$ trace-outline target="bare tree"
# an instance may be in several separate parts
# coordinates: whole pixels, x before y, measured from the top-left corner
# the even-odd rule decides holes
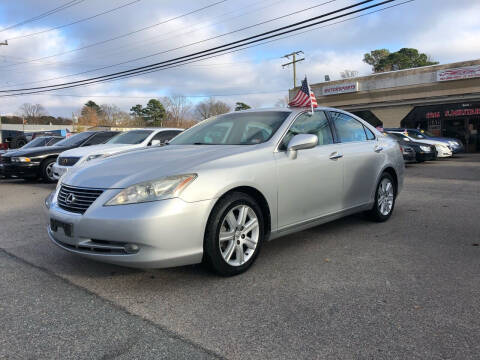
[[[349,70],[347,69],[340,73],[340,74],[343,80],[344,79],[354,78],[358,76],[359,72],[355,70]]]
[[[111,104],[101,104],[100,107],[100,111],[98,111],[99,115],[99,124],[109,126],[115,126],[121,122],[121,121],[125,121],[126,117],[130,116],[115,105]]]
[[[162,100],[167,113],[167,123],[172,126],[181,127],[185,127],[184,123],[190,122],[192,120],[191,117],[192,103],[184,96],[179,96],[175,95],[170,97],[164,97]]]
[[[42,105],[38,104],[25,103],[20,106],[19,110],[20,116],[24,117],[29,123],[36,123],[36,120],[43,116],[45,116],[48,114],[44,107]]]
[[[229,105],[221,101],[217,101],[212,97],[200,103],[195,107],[196,113],[199,117],[201,121],[211,117],[229,112],[232,109]]]

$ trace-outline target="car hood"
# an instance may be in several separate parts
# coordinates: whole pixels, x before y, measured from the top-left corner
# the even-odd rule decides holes
[[[21,156],[34,157],[39,156],[47,154],[58,154],[62,152],[63,151],[70,149],[70,147],[45,146],[41,146],[43,147],[35,147],[35,148],[20,150],[22,149],[14,150],[10,151],[3,156],[19,157]]]
[[[124,188],[137,183],[161,178],[166,176],[196,172],[204,165],[214,160],[246,152],[255,150],[256,145],[234,145],[230,146],[222,145],[171,145],[159,148],[152,148],[124,153],[103,159],[94,160],[86,166],[72,169],[61,182],[73,186],[95,188]]]
[[[125,151],[131,149],[137,148],[143,146],[140,144],[102,144],[98,145],[88,146],[76,148],[61,153],[61,157],[82,157],[91,155],[104,154],[111,154],[117,152]]]

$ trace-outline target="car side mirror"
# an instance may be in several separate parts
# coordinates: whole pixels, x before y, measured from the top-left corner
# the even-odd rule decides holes
[[[155,139],[151,141],[150,145],[153,146],[159,146],[161,145],[161,141],[157,139]]]
[[[287,148],[287,155],[292,159],[296,159],[298,150],[310,149],[316,147],[318,144],[318,139],[317,135],[309,134],[298,134],[293,137],[289,142]]]

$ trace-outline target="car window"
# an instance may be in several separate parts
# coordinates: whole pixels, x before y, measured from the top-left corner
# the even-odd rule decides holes
[[[365,125],[364,128],[366,133],[367,139],[368,140],[375,140],[375,136],[373,132],[368,128]]]
[[[109,140],[106,142],[109,144],[140,144],[154,131],[150,130],[134,130],[123,133],[120,133]]]
[[[32,148],[34,147],[38,147],[46,145],[46,142],[47,138],[45,137],[40,137],[34,139],[22,147],[22,149]]]
[[[105,143],[108,140],[113,137],[116,133],[112,132],[102,132],[94,135],[94,136],[87,140],[88,141],[84,144],[82,145],[85,146],[96,145]]]
[[[55,146],[63,146],[67,147],[72,146],[72,147],[76,146],[80,146],[80,144],[92,135],[92,132],[83,132],[71,136],[55,144]]]
[[[325,114],[323,111],[315,111],[313,115],[310,113],[304,113],[299,116],[292,125],[283,139],[279,148],[279,150],[286,150],[289,142],[295,135],[302,134],[313,134],[318,136],[318,145],[325,145],[334,143],[330,126]]]
[[[415,139],[423,139],[427,138],[423,135],[415,132],[409,132],[408,131],[407,136],[409,136]]]
[[[48,144],[46,145],[50,146],[57,143],[58,142],[64,139],[60,138],[61,137],[52,137],[48,142]]]
[[[335,112],[330,112],[338,137],[341,142],[351,142],[366,141],[367,139],[366,134],[364,130],[364,126],[357,120],[350,116],[343,113]]]
[[[172,145],[255,145],[269,140],[285,120],[289,116],[291,112],[287,111],[266,111],[252,112],[248,111],[246,112],[238,112],[221,115],[205,120],[175,137],[170,143]]]
[[[162,131],[154,135],[155,136],[151,139],[154,140],[160,140],[161,144],[163,144],[170,140],[180,133],[182,131],[177,130],[177,131],[172,130],[170,131]]]

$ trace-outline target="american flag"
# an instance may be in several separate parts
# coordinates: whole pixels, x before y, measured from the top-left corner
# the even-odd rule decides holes
[[[309,85],[308,84],[306,76],[305,79],[302,81],[302,85],[296,96],[294,98],[288,105],[291,107],[310,107],[314,108],[318,107],[318,105],[314,94]]]

